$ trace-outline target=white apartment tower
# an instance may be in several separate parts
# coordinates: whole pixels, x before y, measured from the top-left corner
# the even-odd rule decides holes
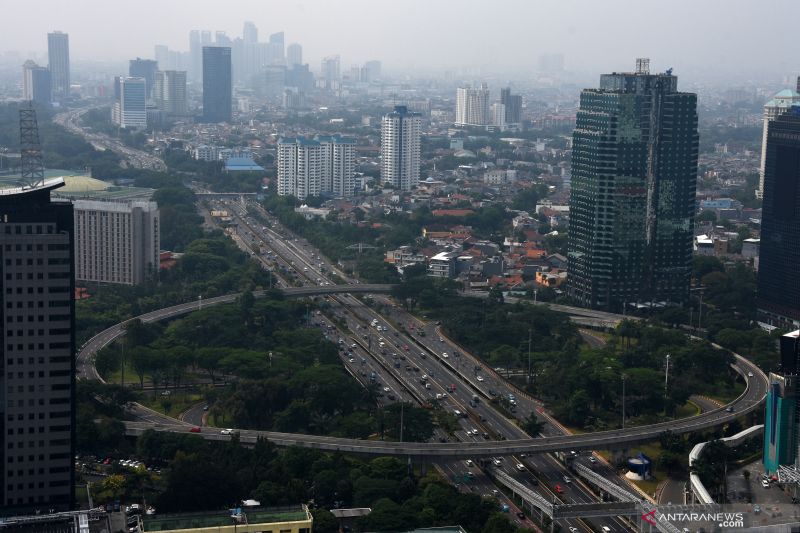
[[[156,275],[159,267],[160,221],[158,207],[155,202],[138,200],[128,201],[74,200],[75,252],[75,279],[81,281],[133,285],[142,283]]]
[[[157,106],[160,110],[169,115],[186,115],[188,111],[187,98],[187,71],[166,70],[156,72],[154,91],[154,98]]]
[[[382,118],[381,133],[381,181],[404,191],[412,189],[418,184],[420,177],[420,169],[421,117],[419,113],[409,112],[406,106],[395,106],[395,110],[387,114]]]
[[[766,160],[767,140],[768,126],[770,122],[789,110],[800,102],[800,77],[798,77],[796,90],[788,89],[783,90],[774,95],[764,106],[762,140],[759,179],[759,185],[755,192],[757,198],[763,198],[765,168]]]
[[[298,138],[281,138],[278,144],[278,194],[282,196],[292,195],[303,201],[307,196],[331,195],[337,197],[349,197],[353,195],[354,155],[355,140],[334,134],[333,136],[319,136],[314,139]]]
[[[456,114],[455,126],[485,126],[490,124],[489,103],[489,90],[486,84],[482,83],[480,88],[460,87],[457,89]]]

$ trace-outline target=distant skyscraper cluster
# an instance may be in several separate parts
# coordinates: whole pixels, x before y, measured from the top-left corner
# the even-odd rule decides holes
[[[411,112],[404,106],[396,106],[393,111],[383,116],[381,127],[381,181],[400,190],[406,191],[411,189],[419,183],[420,177],[421,146],[421,115],[415,112]]]
[[[692,264],[693,228],[698,150],[697,110],[696,95],[677,91],[677,77],[668,72],[661,74],[649,74],[649,60],[638,60],[636,72],[601,75],[600,89],[582,90],[573,141],[570,213],[568,280],[570,296],[582,306],[619,312],[625,305],[669,302],[681,304],[688,301]]]
[[[282,196],[294,196],[302,201],[309,196],[331,195],[337,197],[349,197],[353,195],[354,159],[355,140],[337,135],[332,136],[318,136],[313,139],[299,138],[281,138],[278,144],[278,194]]]

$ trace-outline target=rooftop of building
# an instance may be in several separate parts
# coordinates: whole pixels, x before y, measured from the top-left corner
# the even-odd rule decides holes
[[[230,157],[225,164],[225,169],[229,171],[264,171],[264,168],[256,163],[252,158],[242,157]]]
[[[140,199],[149,199],[155,193],[153,189],[145,188],[117,186],[111,183],[82,174],[78,174],[65,170],[53,169],[44,171],[45,181],[59,179],[65,184],[56,191],[57,196],[70,198],[109,199],[117,200]],[[21,178],[19,174],[0,176],[0,191],[18,188]]]
[[[263,507],[253,508],[241,508],[242,522],[235,521],[230,510],[222,510],[205,512],[151,515],[142,518],[144,532],[166,531],[231,526],[235,524],[245,523],[250,525],[304,521],[311,520],[311,516],[305,506],[293,506],[270,508]]]

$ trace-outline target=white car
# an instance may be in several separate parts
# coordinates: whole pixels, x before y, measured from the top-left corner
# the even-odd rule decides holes
[[[473,461],[471,459],[467,459],[465,462],[466,466],[469,467],[473,467],[474,465]]]
[[[748,372],[748,377],[752,378],[753,376],[754,378],[754,374],[752,372]]]
[[[764,479],[762,479],[761,482],[762,487],[766,489],[770,487],[770,484],[768,480]]]
[[[502,459],[500,458],[494,458],[493,461],[494,466],[500,466],[502,463]]]
[[[353,358],[349,358],[349,362],[351,363],[355,363],[355,359]]]
[[[516,469],[521,472],[523,472],[527,469],[525,467],[522,463],[518,463],[516,466]]]
[[[224,429],[219,432],[223,435],[231,435],[234,433],[233,429],[227,428],[229,429]]]
[[[590,456],[589,458],[589,462],[594,464],[595,463],[597,462],[596,458],[594,456]]]
[[[481,376],[477,376],[477,378],[476,378],[478,382],[484,382],[484,378]]]
[[[447,352],[443,352],[442,355],[442,357],[446,359],[450,357],[449,356]]]
[[[384,386],[383,391],[387,393],[390,392],[390,388],[389,387],[385,387]]]

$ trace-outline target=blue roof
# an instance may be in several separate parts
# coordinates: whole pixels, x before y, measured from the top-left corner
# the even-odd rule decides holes
[[[257,165],[253,159],[245,157],[232,157],[227,160],[225,167],[226,170],[233,171],[262,171],[265,169],[258,164]]]

